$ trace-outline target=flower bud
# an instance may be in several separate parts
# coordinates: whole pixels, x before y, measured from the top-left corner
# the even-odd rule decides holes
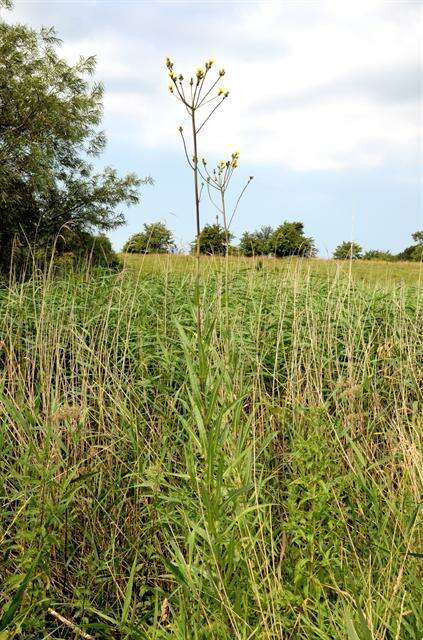
[[[225,76],[225,71],[223,68],[219,70],[219,75],[221,78],[224,74]]]

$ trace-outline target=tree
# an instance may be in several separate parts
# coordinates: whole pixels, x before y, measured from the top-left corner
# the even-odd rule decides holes
[[[198,244],[200,253],[210,255],[225,255],[227,247],[227,242],[229,242],[233,236],[223,227],[216,223],[214,224],[206,224],[201,231]],[[197,245],[197,237],[192,244],[192,248],[195,252]]]
[[[39,32],[22,25],[10,25],[0,20],[0,269],[8,267],[13,247],[52,244],[55,238],[65,230],[72,230],[74,239],[87,233],[108,231],[124,223],[124,214],[116,209],[120,204],[130,205],[139,202],[139,187],[144,181],[131,174],[120,178],[114,169],[109,168],[97,173],[87,159],[102,152],[106,142],[104,133],[99,130],[101,120],[103,89],[101,85],[88,81],[95,68],[95,58],[80,59],[73,67],[58,56],[57,49],[60,43],[53,30],[43,29]]]
[[[368,251],[364,253],[363,258],[365,260],[373,260],[390,261],[394,260],[394,256],[388,251],[374,250],[368,250]]]
[[[416,261],[418,262],[423,261],[423,231],[417,231],[411,235],[416,244],[412,245],[408,247],[397,255],[396,257],[398,260],[409,261]]]
[[[316,251],[313,238],[304,236],[304,226],[302,222],[288,222],[286,221],[274,231],[270,239],[270,249],[276,256],[281,257],[291,256],[312,257],[316,255]]]
[[[122,251],[129,253],[169,253],[174,249],[175,245],[172,232],[168,229],[164,223],[160,222],[155,222],[150,224],[144,223],[144,231],[133,235],[125,244]]]
[[[244,256],[251,256],[258,255],[256,256],[267,255],[272,252],[271,243],[272,236],[274,232],[271,226],[264,226],[259,230],[257,230],[251,233],[245,231],[241,238],[239,247],[241,252]]]
[[[345,241],[336,247],[333,255],[334,259],[341,260],[356,259],[360,259],[362,256],[362,247],[358,244],[354,242],[349,241]]]

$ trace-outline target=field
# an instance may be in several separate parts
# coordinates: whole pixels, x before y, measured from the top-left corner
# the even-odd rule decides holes
[[[0,288],[0,640],[58,638],[214,640],[421,640],[423,633],[422,447],[423,325],[420,264],[232,259],[203,259],[201,277],[202,341],[197,339],[193,258],[180,256],[127,257],[121,273],[41,274],[26,282]]]

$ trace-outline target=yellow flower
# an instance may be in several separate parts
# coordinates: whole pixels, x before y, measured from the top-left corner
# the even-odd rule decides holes
[[[204,70],[202,68],[198,68],[196,72],[196,76],[197,80],[201,80],[204,76]]]
[[[219,76],[221,76],[221,78],[224,74],[225,76],[225,71],[223,68],[219,70]]]

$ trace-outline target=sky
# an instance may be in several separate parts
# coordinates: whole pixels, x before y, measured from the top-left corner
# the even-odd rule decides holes
[[[200,134],[199,153],[212,166],[238,149],[241,155],[228,199],[233,205],[248,176],[255,175],[237,211],[232,230],[236,238],[263,225],[277,226],[285,220],[302,220],[306,234],[314,237],[321,257],[330,256],[337,244],[347,239],[359,242],[364,248],[397,251],[412,243],[411,233],[423,227],[423,1],[333,0],[230,1],[54,0],[47,2],[17,0],[7,19],[37,27],[54,25],[62,41],[62,56],[74,63],[81,54],[97,56],[96,80],[104,82],[105,89],[103,126],[109,143],[99,163],[154,178],[154,186],[143,186],[141,204],[126,211],[127,225],[109,234],[116,249],[120,249],[129,236],[141,230],[144,223],[162,220],[173,230],[179,246],[185,248],[195,235],[192,176],[185,160],[177,127],[186,122],[182,105],[169,94],[164,57],[171,56],[177,72],[189,76],[211,56],[217,68],[226,68],[222,84],[231,94]],[[214,221],[216,212],[204,196],[202,204],[202,223]]]

